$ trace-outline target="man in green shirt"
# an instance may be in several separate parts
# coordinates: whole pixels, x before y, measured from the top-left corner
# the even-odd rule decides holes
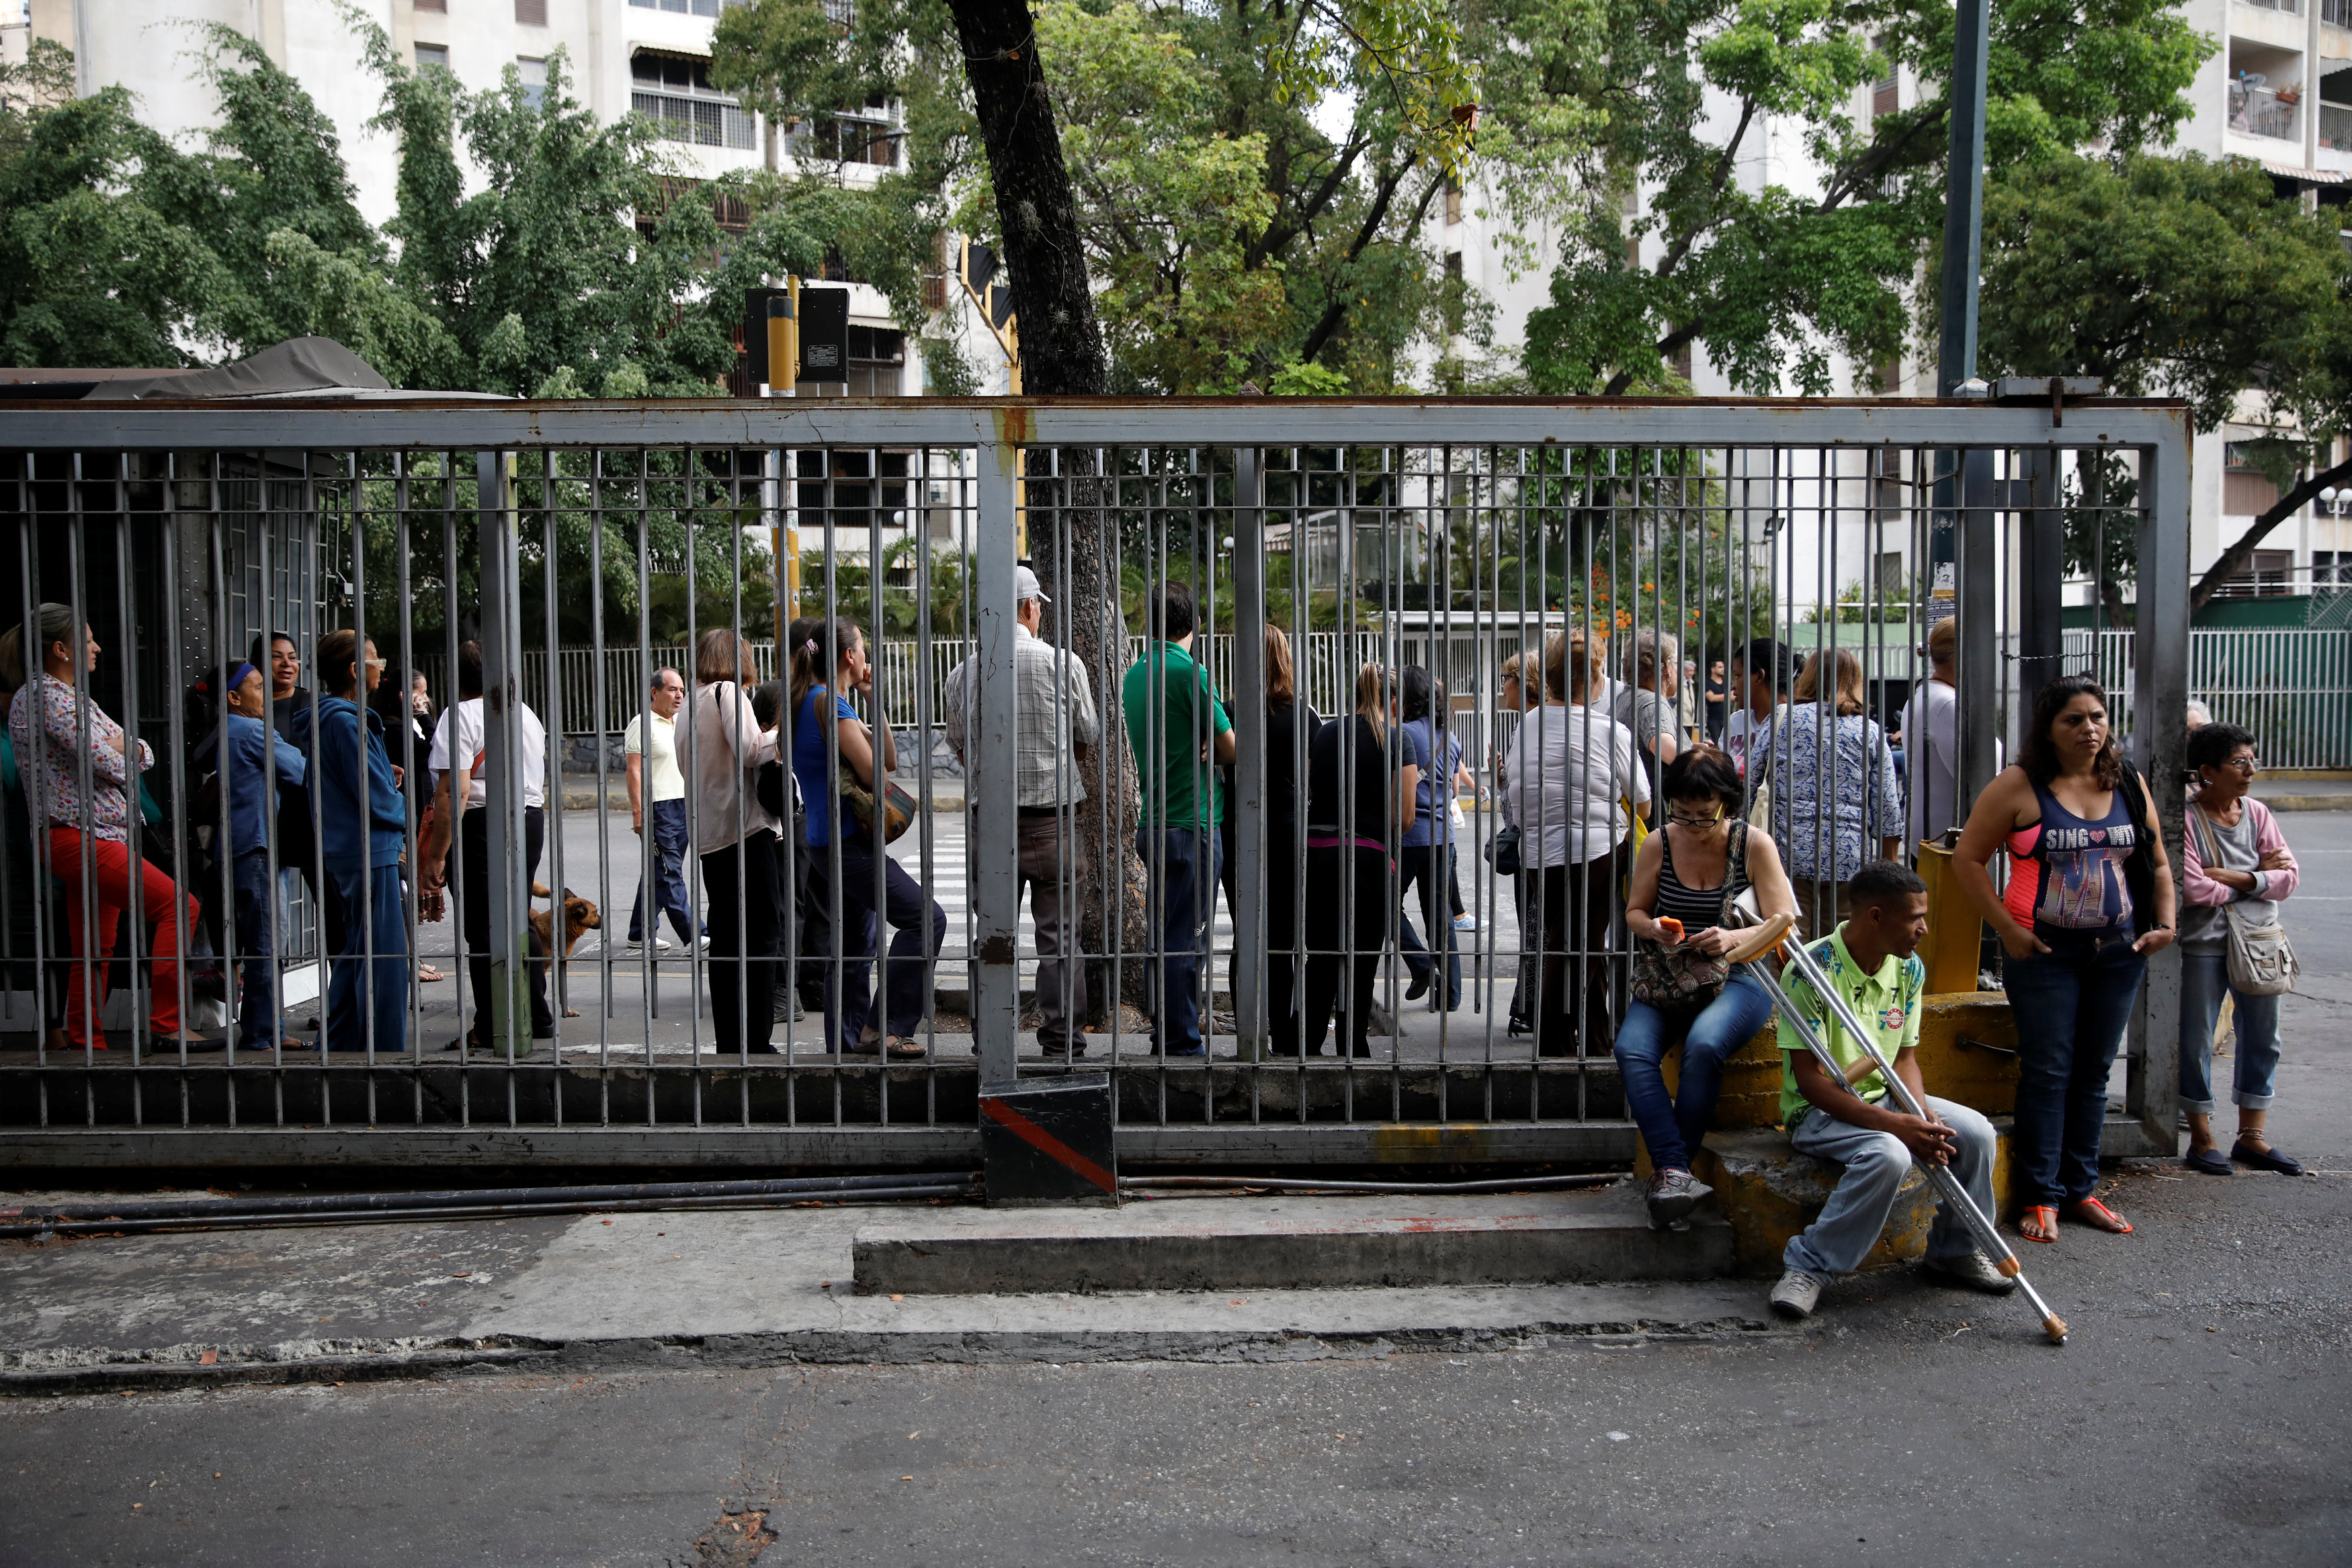
[[[1843,1165],[1843,1174],[1819,1218],[1784,1248],[1784,1275],[1769,1297],[1774,1311],[1795,1320],[1811,1315],[1829,1279],[1855,1270],[1881,1235],[1913,1161],[1951,1166],[1981,1212],[1992,1213],[1993,1130],[1984,1116],[1969,1108],[1927,1096],[1916,1060],[1925,971],[1915,953],[1927,930],[1927,901],[1924,882],[1896,861],[1866,863],[1846,887],[1849,918],[1807,949],[1856,1017],[1874,1029],[1877,1047],[1931,1116],[1917,1118],[1887,1104],[1888,1088],[1866,1051],[1841,1027],[1811,985],[1791,972],[1781,981],[1786,993],[1845,1072],[1833,1078],[1806,1047],[1784,1014],[1776,1026],[1784,1065],[1781,1109],[1791,1143],[1800,1152]],[[1947,1206],[1940,1208],[1927,1246],[1925,1267],[1952,1282],[1999,1294],[2015,1288],[1976,1247],[1966,1227]]]
[[[1124,676],[1121,706],[1138,767],[1141,810],[1136,850],[1145,863],[1156,951],[1150,957],[1154,1046],[1171,1056],[1205,1056],[1199,1018],[1199,977],[1209,946],[1209,933],[1219,872],[1216,765],[1233,761],[1236,748],[1230,720],[1192,652],[1197,618],[1190,589],[1170,581],[1149,602],[1152,643]]]

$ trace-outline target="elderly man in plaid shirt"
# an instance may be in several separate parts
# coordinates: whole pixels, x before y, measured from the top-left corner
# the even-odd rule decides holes
[[[1087,798],[1072,742],[1092,747],[1101,738],[1098,719],[1085,664],[1066,650],[1055,648],[1040,635],[1045,596],[1032,568],[1016,568],[1014,671],[1018,695],[1017,753],[1018,876],[1029,892],[1039,956],[1036,991],[1042,1019],[1038,1040],[1046,1056],[1066,1060],[1085,1054],[1082,1021],[1087,1006],[1084,963],[1076,954],[1072,916],[1077,904],[1076,868],[1063,862],[1060,813]],[[965,758],[971,660],[951,670],[941,690],[946,737],[960,761]],[[1002,803],[974,800],[975,808],[1002,810]]]

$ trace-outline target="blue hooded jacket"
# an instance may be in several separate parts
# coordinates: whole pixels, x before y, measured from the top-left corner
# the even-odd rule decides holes
[[[381,718],[372,710],[364,714],[349,696],[322,696],[318,703],[316,735],[311,734],[312,716],[307,705],[297,709],[289,725],[295,741],[309,758],[311,787],[319,799],[323,865],[330,872],[396,865],[405,841],[407,814],[383,738]],[[363,735],[366,787],[363,799],[359,785]]]

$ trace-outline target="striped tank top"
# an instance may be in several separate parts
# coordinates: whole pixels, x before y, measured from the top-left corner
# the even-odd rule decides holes
[[[2134,911],[2123,868],[2137,845],[2137,830],[2128,808],[2126,786],[2119,780],[2105,815],[2095,822],[2074,814],[2040,785],[2034,786],[2042,821],[2009,833],[2010,877],[2004,895],[2005,907],[2021,925],[2103,934],[2128,926]]]
[[[1744,891],[1748,881],[1745,867],[1746,837],[1749,824],[1735,818],[1727,833],[1725,880],[1715,887],[1691,888],[1682,882],[1675,872],[1670,831],[1663,853],[1652,916],[1657,919],[1672,918],[1680,922],[1688,935],[1721,925],[1724,902]]]

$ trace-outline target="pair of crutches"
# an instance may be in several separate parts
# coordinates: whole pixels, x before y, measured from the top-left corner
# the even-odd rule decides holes
[[[1769,918],[1727,956],[1732,965],[1747,964],[1767,989],[1775,1006],[1827,1074],[1848,1083],[1875,1067],[1899,1107],[1910,1114],[1929,1120],[1929,1113],[1878,1048],[1875,1032],[1860,1020],[1802,943],[1785,940],[1794,918],[1781,913]],[[2053,1312],[2024,1276],[2019,1260],[1948,1165],[1919,1162],[1943,1203],[1958,1217],[2000,1275],[2015,1280],[2038,1316],[2051,1343],[2063,1345],[2069,1335],[2067,1324]],[[1808,1017],[1794,1005],[1769,966],[1760,961],[1778,948],[1865,1054],[1868,1066],[1858,1061],[1851,1073],[1835,1061]]]

